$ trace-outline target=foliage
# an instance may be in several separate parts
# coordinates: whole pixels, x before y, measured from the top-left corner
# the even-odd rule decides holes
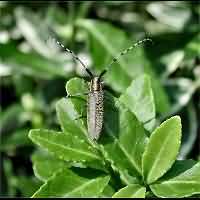
[[[147,134],[148,131],[144,129],[144,119],[137,120],[136,115],[143,110],[144,101],[137,101],[137,109],[130,110],[128,105],[135,104],[135,98],[116,98],[111,95],[106,93],[105,106],[105,115],[104,128],[100,140],[96,142],[91,140],[87,135],[87,127],[84,126],[84,120],[76,118],[81,114],[81,107],[84,107],[85,103],[82,99],[64,98],[58,101],[57,106],[57,114],[62,128],[62,132],[58,132],[41,129],[34,129],[30,131],[29,136],[32,141],[50,153],[56,161],[56,167],[50,161],[47,166],[46,159],[35,160],[35,171],[37,175],[44,183],[33,195],[33,197],[101,197],[105,196],[110,197],[145,197],[146,192],[150,192],[159,197],[185,197],[200,193],[199,187],[200,175],[200,162],[189,160],[175,161],[179,150],[181,139],[181,120],[179,116],[175,116],[170,118],[165,121],[151,133]],[[147,91],[145,94],[145,99],[149,107],[153,106],[152,95],[152,90],[148,82],[147,76],[142,76],[133,81],[122,96],[130,92],[137,85],[139,91]],[[81,88],[84,82],[83,80],[75,78],[69,80],[66,89],[70,95],[76,95],[72,92],[72,88]],[[103,194],[106,187],[112,188],[113,194]],[[48,178],[42,178],[47,169],[50,173]],[[152,109],[146,109],[144,116],[148,116]],[[117,181],[117,177],[121,180],[121,185]],[[82,94],[85,90],[78,89]],[[88,174],[83,170],[88,170]]]
[[[0,2],[0,80],[1,103],[0,122],[1,179],[0,190],[1,196],[67,196],[105,196],[150,197],[154,196],[165,197],[185,197],[199,193],[199,163],[193,160],[199,159],[199,137],[197,133],[199,129],[200,97],[199,93],[200,83],[200,64],[199,5],[194,2],[107,2],[82,2],[76,3],[70,2],[58,3],[54,2],[44,3]],[[87,77],[80,65],[72,60],[71,56],[66,54],[47,41],[50,35],[49,27],[55,32],[55,36],[65,45],[77,53],[87,66],[98,75],[111,59],[133,43],[147,36],[153,39],[153,45],[146,44],[136,48],[125,56],[121,57],[120,61],[111,67],[104,78],[105,85],[109,87],[110,93],[106,91],[105,110],[105,121],[102,136],[97,143],[88,140],[86,119],[75,120],[79,115],[86,112],[83,99],[66,99],[65,83],[67,93],[76,94],[87,90],[87,85],[82,79],[73,77]],[[69,185],[67,180],[64,176],[71,180]],[[171,185],[177,189],[172,191]],[[56,188],[53,194],[51,188]],[[38,148],[33,142],[42,147]],[[159,153],[160,157],[154,157]],[[81,187],[74,191],[79,186]]]

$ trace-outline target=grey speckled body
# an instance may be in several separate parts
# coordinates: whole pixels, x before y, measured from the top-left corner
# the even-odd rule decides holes
[[[102,84],[97,76],[95,78],[91,80],[90,85],[90,91],[88,95],[87,116],[87,122],[89,137],[93,140],[98,140],[98,139],[100,136],[103,124],[103,115],[104,111],[103,102],[103,97],[104,97],[102,88]]]

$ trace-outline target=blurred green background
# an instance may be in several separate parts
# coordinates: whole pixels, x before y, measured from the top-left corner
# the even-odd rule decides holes
[[[177,114],[182,118],[183,131],[182,144],[179,155],[179,159],[200,159],[200,33],[200,6],[195,2],[155,2],[116,2],[112,1],[100,2],[30,2],[24,3],[20,2],[0,2],[0,100],[1,104],[0,121],[0,154],[0,196],[30,196],[42,184],[34,177],[31,160],[31,154],[35,151],[35,147],[27,137],[29,129],[35,128],[60,129],[55,112],[55,104],[58,99],[66,95],[65,87],[66,81],[75,76],[83,77],[87,76],[79,64],[48,40],[51,36],[50,27],[57,39],[67,47],[73,50],[95,73],[99,73],[109,62],[113,56],[117,56],[122,50],[137,41],[147,36],[153,39],[154,44],[139,46],[124,57],[124,61],[114,65],[105,77],[105,82],[117,96],[129,85],[132,79],[143,73],[150,74],[155,97],[158,123],[170,116]]]

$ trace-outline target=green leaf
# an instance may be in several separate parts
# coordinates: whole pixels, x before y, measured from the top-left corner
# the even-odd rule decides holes
[[[191,13],[189,7],[184,6],[181,2],[176,2],[172,4],[171,4],[168,2],[154,2],[147,5],[147,11],[158,21],[172,28],[173,31],[181,31],[184,27],[188,21],[191,15]]]
[[[119,172],[123,178],[125,178],[124,174],[125,172],[134,177],[138,177],[141,176],[142,172],[141,162],[143,153],[148,139],[146,135],[146,132],[142,125],[133,114],[127,109],[118,101],[112,102],[112,98],[111,94],[108,99],[105,103],[104,125],[105,129],[102,134],[102,140],[100,142],[103,146],[104,155]]]
[[[88,135],[85,127],[87,127],[86,120],[86,114],[83,113],[86,113],[87,101],[87,94],[89,90],[87,82],[83,79],[77,78],[73,78],[69,80],[66,85],[66,89],[67,95],[71,95],[75,97],[73,98],[74,97],[69,98],[71,97],[68,98],[72,103],[75,109],[76,110],[77,110],[79,116],[77,116],[77,118],[82,117],[82,119],[80,119],[80,122],[84,124],[84,128],[83,129],[87,137],[87,135]],[[76,119],[75,121],[77,121]]]
[[[164,122],[157,128],[155,130],[152,134],[147,145],[142,159],[143,177],[144,177],[146,182],[149,184],[155,181],[163,175],[172,165],[176,158],[180,146],[181,134],[181,120],[179,116],[174,116]]]
[[[151,185],[150,187],[154,194],[159,197],[177,198],[181,198],[190,196],[196,194],[200,194],[200,162],[194,165],[194,162],[182,161],[181,164],[179,162],[173,169],[173,166],[171,170],[176,172],[177,175],[177,172],[175,171],[179,170],[179,174],[176,176],[171,177],[166,175],[164,179],[164,177],[160,180]],[[182,170],[186,168],[189,168],[184,171]],[[171,174],[173,174],[172,171]]]
[[[0,47],[0,63],[1,63],[3,59],[3,63],[7,65],[11,68],[12,73],[20,73],[45,79],[50,79],[54,77],[66,77],[66,72],[64,69],[64,65],[65,65],[64,61],[56,60],[52,59],[48,59],[41,56],[40,55],[33,52],[27,52],[25,53],[17,49],[12,43],[7,43],[9,44],[1,44]]]
[[[38,15],[27,8],[25,9],[22,7],[17,7],[14,11],[17,27],[18,29],[28,42],[31,46],[34,49],[41,55],[48,58],[56,57],[56,48],[52,46],[46,41],[48,36],[50,35],[50,32],[47,25],[46,21]],[[40,21],[39,25],[38,21]]]
[[[84,121],[83,119],[79,119],[79,118],[81,114],[81,109],[85,108],[84,107],[85,102],[79,99],[69,98],[63,98],[57,102],[56,107],[57,114],[59,122],[61,125],[62,130],[64,133],[73,135],[74,137],[76,136],[81,139],[87,141],[87,132]],[[75,109],[77,108],[80,108],[80,110]]]
[[[55,172],[63,168],[71,166],[70,165],[70,164],[54,157],[48,154],[44,154],[44,153],[40,151],[41,152],[35,152],[32,156],[31,161],[32,159],[34,173],[37,178],[44,182],[45,181],[51,177]]]
[[[145,198],[145,196],[146,188],[141,186],[137,184],[131,184],[133,185],[129,185],[121,189],[112,196],[114,198]]]
[[[66,89],[67,94],[72,95],[77,95],[83,98],[83,99],[87,99],[85,97],[87,96],[83,94],[89,91],[88,89],[88,85],[86,81],[84,79],[78,78],[74,77],[76,78],[71,78],[68,82],[67,80]],[[81,94],[82,92],[82,96]]]
[[[136,176],[138,175],[134,174],[130,174],[132,173],[126,169],[121,168],[121,170],[118,169],[121,181],[126,185],[135,184],[141,184],[141,179]]]
[[[107,152],[110,156],[112,160],[114,160],[121,165],[124,161],[124,169],[130,169],[134,170],[134,169],[140,173],[141,173],[141,162],[142,154],[144,150],[147,139],[145,132],[142,126],[132,114],[128,111],[124,111],[124,108],[121,108],[120,116],[119,133],[118,131],[119,136],[116,136],[112,128],[111,130],[108,124],[109,123],[105,123],[106,131],[113,139],[113,142],[110,144],[105,144],[105,148]]]
[[[68,169],[64,169],[55,174],[43,185],[41,187],[32,197],[97,197],[101,194],[108,183],[110,178],[108,176],[93,178],[95,179],[89,179],[81,177],[77,175]]]
[[[36,129],[35,130],[31,130],[29,134],[29,138],[35,143],[40,146],[46,149],[50,152],[54,154],[57,158],[67,161],[73,161],[77,162],[80,161],[84,162],[88,161],[101,160],[101,158],[97,151],[91,146],[83,140],[76,137],[71,134],[66,134],[58,132],[48,130],[44,130]]]
[[[150,79],[147,75],[144,74],[133,80],[131,84],[122,95],[121,95],[119,100],[132,112],[133,112],[140,122],[144,123],[146,129],[151,131],[152,127],[155,123],[155,107],[153,93],[151,86]],[[147,125],[151,125],[150,127]]]
[[[101,197],[105,198],[103,197],[107,198],[105,197],[111,197],[115,192],[115,190],[109,185],[107,185],[103,191],[100,197]]]
[[[82,119],[79,119],[80,115],[85,113],[82,110],[84,104],[83,100],[70,98],[66,99],[62,98],[57,104],[57,114],[63,131],[65,135],[70,135],[74,138],[72,140],[81,141],[89,146],[86,148],[93,148],[91,149],[98,148],[90,139],[89,139],[86,127],[86,120]],[[98,159],[98,163],[97,160],[92,160],[86,164],[91,166],[91,167],[105,170],[105,167],[101,165],[104,161],[102,159]],[[75,145],[77,142],[74,143],[74,148],[78,148]],[[95,152],[97,152],[96,149]],[[81,151],[81,146],[80,149]]]
[[[166,79],[172,74],[179,68],[184,57],[184,51],[182,50],[177,50],[173,51],[167,54],[164,54],[160,59],[161,63],[162,63],[166,66],[166,70],[164,71],[162,75],[162,79]]]

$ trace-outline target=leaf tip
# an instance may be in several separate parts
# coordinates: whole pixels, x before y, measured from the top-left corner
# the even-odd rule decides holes
[[[182,127],[181,118],[179,115],[176,115],[172,117],[168,120],[173,120],[177,125],[180,131],[178,132],[181,134]]]
[[[176,115],[172,117],[169,119],[173,119],[180,123],[181,123],[181,117],[178,115]]]

